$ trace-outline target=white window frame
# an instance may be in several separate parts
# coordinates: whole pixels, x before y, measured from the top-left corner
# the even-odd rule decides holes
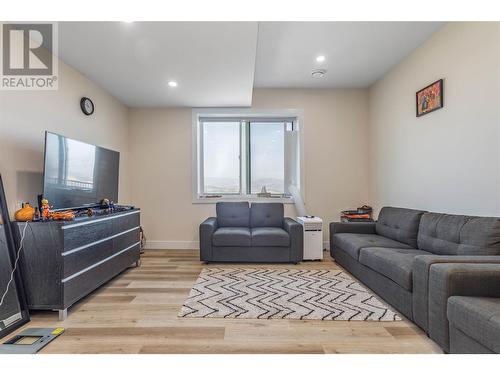
[[[303,110],[297,109],[250,109],[228,108],[194,108],[192,111],[192,203],[214,203],[220,201],[229,201],[233,200],[238,201],[245,200],[255,202],[278,202],[290,204],[294,203],[293,198],[284,197],[282,198],[268,198],[245,194],[229,194],[218,197],[203,197],[199,195],[201,181],[200,174],[202,152],[201,118],[227,119],[236,118],[246,118],[252,121],[270,119],[295,118],[294,124],[297,128],[298,134],[298,163],[299,171],[297,171],[300,186],[297,186],[301,194],[303,201],[305,196],[304,175],[305,177],[304,148],[304,119]],[[244,170],[240,169],[240,189],[242,186],[242,179]],[[241,130],[240,132],[240,144],[241,152],[245,152],[241,140]],[[287,147],[285,139],[285,151]],[[287,173],[285,170],[285,179]],[[285,167],[287,163],[285,159]]]

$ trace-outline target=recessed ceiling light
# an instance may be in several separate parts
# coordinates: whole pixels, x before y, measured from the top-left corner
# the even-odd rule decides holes
[[[314,78],[323,78],[325,76],[326,72],[326,70],[322,69],[316,69],[311,72],[311,76]]]
[[[316,61],[320,63],[325,61],[325,59],[326,59],[324,55],[320,55],[316,57]]]
[[[121,22],[128,23],[132,23],[135,21],[128,20],[127,21],[123,21]]]
[[[168,81],[168,86],[171,87],[177,87],[178,85],[179,84],[175,81]]]

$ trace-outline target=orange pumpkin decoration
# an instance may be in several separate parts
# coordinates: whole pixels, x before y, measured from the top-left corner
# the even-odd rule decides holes
[[[15,220],[18,221],[22,221],[24,222],[33,220],[35,214],[35,210],[29,203],[25,203],[21,209],[15,212]]]

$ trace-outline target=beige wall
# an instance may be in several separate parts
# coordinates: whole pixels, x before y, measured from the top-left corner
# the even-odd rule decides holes
[[[500,58],[500,23],[449,23],[405,60],[370,88],[369,99],[371,160],[370,168],[372,185],[371,200],[375,206],[392,205],[456,213],[500,216]],[[440,78],[444,78],[444,108],[419,118],[415,117],[415,92]]]
[[[75,70],[59,61],[59,89],[55,91],[0,91],[0,170],[6,191],[10,214],[13,215],[18,202],[29,201],[36,206],[36,194],[41,193],[42,185],[44,135],[45,129],[84,141],[106,147],[120,152],[120,180],[119,201],[130,202],[128,168],[128,109],[113,97]],[[83,96],[91,97],[95,106],[95,114],[85,117],[80,108],[80,98]]]
[[[322,217],[326,223],[338,218],[340,210],[368,202],[368,156],[365,150],[368,144],[367,90],[306,90],[284,89],[255,89],[253,97],[253,108],[270,108],[275,109],[292,108],[304,110],[305,187],[307,207],[310,213]],[[192,204],[191,179],[191,109],[130,109],[130,127],[132,178],[131,190],[133,203],[142,208],[142,220],[150,246],[161,247],[192,247],[198,239],[198,224],[207,217],[215,214],[214,204]],[[293,206],[287,204],[286,211],[287,215],[295,215]]]

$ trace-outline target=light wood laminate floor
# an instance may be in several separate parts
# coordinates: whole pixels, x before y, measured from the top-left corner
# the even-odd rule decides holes
[[[406,320],[395,322],[366,322],[228,319],[208,318],[201,319],[189,318],[178,318],[177,314],[204,265],[199,260],[198,250],[150,250],[143,254],[141,267],[129,269],[72,307],[66,321],[60,323],[56,312],[32,312],[31,322],[26,327],[64,327],[67,331],[44,349],[41,353],[443,353],[415,324]],[[332,269],[339,268],[325,251],[325,259],[321,262],[305,262],[298,265],[249,265],[253,267],[324,268]],[[222,265],[210,265],[207,267],[219,267]]]

